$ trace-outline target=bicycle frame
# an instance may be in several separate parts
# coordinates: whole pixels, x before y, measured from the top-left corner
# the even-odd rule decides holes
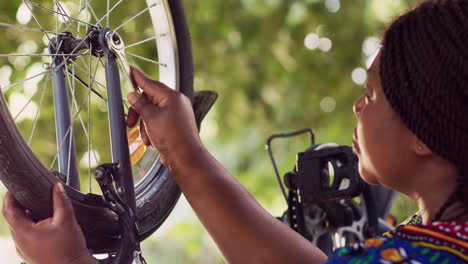
[[[58,150],[59,170],[60,173],[67,176],[67,184],[74,188],[79,190],[80,186],[75,147],[73,135],[73,127],[71,124],[71,116],[69,108],[69,103],[65,79],[64,70],[65,66],[63,65],[53,72],[53,92],[55,116],[56,133]]]
[[[111,140],[112,163],[118,164],[114,175],[116,188],[126,205],[134,212],[136,208],[134,186],[128,144],[127,131],[123,105],[119,70],[115,54],[110,51],[107,47],[105,36],[110,31],[108,27],[100,30],[99,40],[106,60],[105,65],[109,120]],[[74,188],[79,190],[80,186],[75,147],[73,135],[73,125],[71,120],[70,107],[68,97],[64,71],[66,66],[57,55],[54,59],[55,66],[60,67],[54,71],[53,76],[54,104],[59,162],[59,169],[60,173],[67,176],[67,184]],[[134,259],[134,246],[125,232],[122,232],[120,248],[113,262],[116,263],[131,263]],[[52,55],[59,53],[55,52],[55,46],[61,47],[55,43],[49,43],[49,49]]]

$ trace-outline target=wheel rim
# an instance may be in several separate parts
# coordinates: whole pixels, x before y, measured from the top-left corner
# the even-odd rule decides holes
[[[13,21],[0,22],[0,30],[4,29],[4,34],[13,34],[11,30],[47,31],[42,39],[50,39],[50,35],[56,35],[66,31],[74,32],[77,37],[85,35],[86,27],[92,24],[109,25],[121,35],[124,40],[129,39],[133,42],[127,44],[127,56],[130,63],[138,65],[144,69],[151,68],[150,72],[169,87],[179,90],[179,68],[177,46],[170,10],[166,0],[160,1],[152,0],[140,1],[141,5],[128,1],[107,1],[99,7],[94,8],[92,0],[80,0],[63,2],[58,0],[44,1],[35,1],[23,0],[17,11],[17,23],[10,23]],[[35,49],[25,47],[3,54],[0,59],[8,59],[7,66],[0,67],[0,73],[10,71],[10,80],[1,79],[2,91],[8,99],[12,116],[19,120],[17,124],[27,142],[31,142],[37,138],[38,119],[43,111],[38,107],[32,122],[30,116],[26,118],[21,117],[30,108],[31,102],[41,107],[47,99],[47,89],[51,89],[50,74],[50,68],[35,74],[31,74],[39,70],[38,65],[45,61],[36,58],[49,58],[39,52],[28,61],[34,65],[26,68],[26,81],[13,75],[11,66],[21,65],[27,59],[28,52],[20,53],[16,51],[30,51]],[[89,168],[92,168],[105,161],[99,146],[93,145],[91,133],[93,129],[91,122],[86,123],[84,113],[88,113],[88,119],[93,114],[91,108],[96,107],[98,112],[103,106],[103,102],[99,102],[97,94],[106,95],[101,91],[106,88],[101,84],[105,83],[99,75],[99,71],[103,71],[102,60],[84,54],[71,63],[67,74],[67,85],[71,94],[82,88],[77,88],[84,82],[95,89],[96,93],[87,90],[88,104],[80,104],[82,96],[71,97],[73,106],[72,118],[75,124],[69,131],[77,132],[82,127],[84,132],[87,127],[87,148],[77,147],[79,162],[87,156]],[[134,176],[137,190],[144,186],[150,175],[155,175],[160,168],[159,156],[157,152],[148,148],[138,164],[133,167]],[[156,46],[158,61],[138,53],[142,48],[148,50],[147,45]],[[136,26],[142,24],[143,20],[150,21],[145,24],[152,23],[153,36],[148,36],[148,29],[137,33]],[[47,148],[43,144],[33,145],[32,150],[40,155],[52,148],[49,141]],[[52,14],[57,22],[54,30],[47,29],[51,21],[43,22],[46,13]],[[131,10],[121,19],[122,23],[116,23],[112,14],[122,14],[122,10]],[[89,192],[92,192],[91,176],[93,170],[87,169]],[[47,158],[40,159],[48,167],[54,170],[55,154],[52,160],[52,166],[48,166]],[[121,78],[124,83],[123,87],[132,87],[121,72]],[[27,93],[33,97],[27,102],[21,96]],[[36,87],[34,92],[28,91],[27,83]],[[19,93],[13,89],[18,86],[23,86],[23,92]],[[83,80],[86,75],[83,71],[88,71],[92,73],[90,78]],[[28,21],[23,17],[32,12]],[[23,106],[18,101],[23,101],[28,107]],[[135,35],[139,35],[141,39],[137,41]],[[24,37],[15,39],[24,41]],[[24,123],[33,123],[29,127]],[[26,42],[31,46],[33,42]],[[135,10],[136,5],[140,10]],[[89,109],[81,107],[83,105]]]

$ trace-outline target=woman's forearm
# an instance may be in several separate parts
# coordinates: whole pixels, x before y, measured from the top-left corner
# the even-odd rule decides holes
[[[88,255],[83,255],[69,263],[70,264],[99,264],[99,263],[96,259],[95,260],[91,254],[86,254]]]
[[[326,259],[325,254],[301,236],[272,216],[256,202],[237,180],[220,164],[214,158],[205,148],[200,146],[196,151],[186,152],[191,153],[171,165],[171,169],[180,187],[194,210],[223,253],[228,262],[233,263],[286,263],[323,263]]]
[[[248,193],[208,152],[203,146],[199,137],[190,100],[161,83],[152,80],[141,72],[132,67],[135,82],[144,90],[146,97],[136,93],[129,94],[128,99],[136,113],[128,116],[127,124],[131,127],[137,123],[139,115],[144,121],[145,126],[142,134],[161,153],[161,161],[169,167],[181,189],[206,228],[210,233],[229,262],[238,263],[322,263],[326,258],[324,254],[309,242],[267,213]]]

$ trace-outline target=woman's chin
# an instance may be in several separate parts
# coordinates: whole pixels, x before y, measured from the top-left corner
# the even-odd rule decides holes
[[[360,176],[366,183],[373,185],[379,185],[380,183],[377,179],[377,177],[361,166],[360,162],[358,168]]]

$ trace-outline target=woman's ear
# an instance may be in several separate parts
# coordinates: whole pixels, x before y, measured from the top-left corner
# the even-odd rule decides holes
[[[416,136],[415,139],[413,142],[413,151],[414,151],[416,155],[423,156],[430,155],[433,153],[431,149],[423,142],[418,138]]]

